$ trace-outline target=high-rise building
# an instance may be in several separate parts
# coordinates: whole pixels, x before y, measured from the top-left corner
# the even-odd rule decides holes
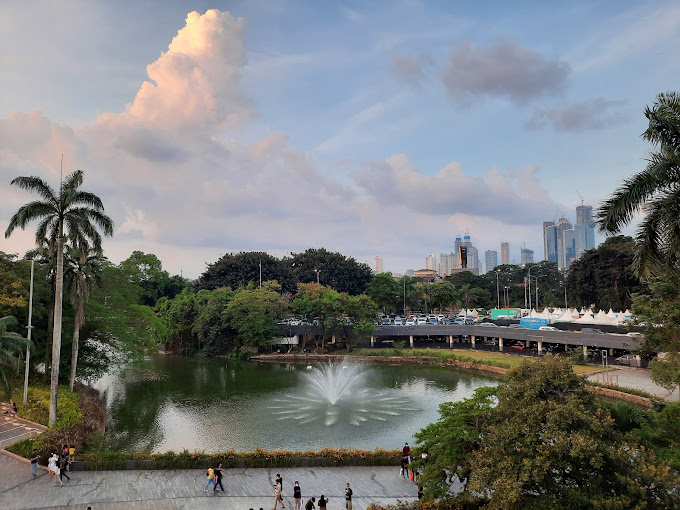
[[[376,256],[375,259],[375,274],[380,274],[384,272],[383,269],[383,262],[380,256]]]
[[[502,242],[501,245],[501,264],[506,265],[506,264],[510,264],[510,243],[508,242]]]
[[[566,269],[568,266],[566,262],[566,255],[565,232],[569,230],[573,230],[572,224],[565,218],[561,216],[556,227],[557,244],[558,264],[559,269]]]
[[[426,263],[425,267],[436,272],[438,271],[437,257],[435,253],[433,252],[432,251],[426,259]]]
[[[544,260],[551,262],[558,263],[558,247],[557,226],[552,222],[544,222]]]
[[[527,264],[534,263],[534,251],[526,248],[526,247],[522,248],[521,249],[521,264]]]
[[[485,250],[485,269],[487,273],[493,270],[498,264],[498,255],[497,251],[493,250]]]
[[[440,256],[439,273],[441,277],[444,277],[451,274],[453,268],[455,264],[455,258],[453,253],[446,254],[442,253]]]
[[[564,257],[565,269],[569,268],[572,262],[578,258],[578,230],[574,229],[568,229],[563,232],[564,246]]]
[[[467,258],[467,267],[473,269],[478,269],[477,274],[481,273],[480,269],[478,249],[471,245],[468,247]]]
[[[595,225],[592,216],[592,206],[581,205],[576,208],[577,226],[577,259],[586,251],[595,247],[594,234]]]

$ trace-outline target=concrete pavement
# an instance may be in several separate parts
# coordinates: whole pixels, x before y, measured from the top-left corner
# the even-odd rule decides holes
[[[73,472],[64,487],[53,486],[44,469],[36,479],[31,479],[29,463],[0,452],[0,508],[7,510],[49,509],[58,510],[67,509],[86,510],[89,505],[93,510],[148,509],[202,509],[227,508],[231,510],[272,509],[274,501],[273,485],[277,472],[283,476],[283,491],[286,509],[293,510],[292,488],[296,479],[300,482],[304,504],[309,497],[329,494],[328,510],[340,510],[344,508],[344,485],[349,482],[354,492],[353,509],[364,510],[370,503],[395,504],[399,500],[414,500],[417,496],[417,486],[400,476],[399,467],[267,468],[225,469],[224,493],[203,492],[206,480],[205,470],[162,470]]]
[[[651,379],[651,371],[647,369],[609,365],[609,369],[615,369],[608,372],[599,372],[588,377],[588,379],[596,382],[614,384],[619,386],[637,389],[645,391],[650,394],[666,400],[670,402],[677,402],[679,398],[677,387],[671,394],[665,389],[655,384]]]

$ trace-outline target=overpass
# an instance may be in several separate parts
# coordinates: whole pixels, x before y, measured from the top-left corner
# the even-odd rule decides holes
[[[637,338],[621,334],[603,334],[566,331],[547,331],[519,328],[486,326],[481,323],[473,325],[453,325],[431,324],[408,326],[397,326],[393,325],[377,326],[370,339],[370,346],[375,347],[397,340],[404,340],[411,348],[425,339],[444,341],[451,349],[456,344],[468,344],[473,349],[483,345],[494,345],[502,352],[512,345],[520,343],[527,348],[535,347],[540,355],[548,345],[562,347],[566,350],[570,347],[583,347],[584,355],[588,355],[588,349],[608,350],[609,356],[614,356],[618,350],[628,352],[637,348],[639,342]],[[281,326],[282,332],[288,336],[300,335],[321,335],[321,330],[318,326],[302,325],[298,326]],[[351,326],[346,326],[343,331],[327,332],[329,337],[351,335]]]

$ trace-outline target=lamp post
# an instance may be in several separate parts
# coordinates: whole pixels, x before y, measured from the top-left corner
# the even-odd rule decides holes
[[[506,308],[509,308],[509,286],[504,286],[504,292],[505,304]]]
[[[536,266],[533,266],[528,268],[528,296],[529,302],[530,318],[532,318],[532,312],[531,291],[531,269]]]
[[[404,274],[403,281],[403,310],[404,318],[406,315],[406,277]]]
[[[497,275],[497,308],[500,308],[500,297],[499,276],[500,270],[497,269],[496,271]]]
[[[319,284],[319,278],[320,270],[318,269],[313,270],[316,272],[317,280],[317,284]]]

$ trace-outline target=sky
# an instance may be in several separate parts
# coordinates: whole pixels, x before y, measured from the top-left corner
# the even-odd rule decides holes
[[[226,252],[265,251],[279,257],[321,246],[375,266],[375,256],[382,257],[385,270],[397,273],[424,267],[428,253],[451,253],[456,235],[469,232],[481,255],[510,241],[512,260],[519,261],[521,245],[534,250],[536,261],[543,259],[542,222],[564,216],[575,223],[575,207],[582,202],[595,208],[625,179],[643,168],[651,146],[640,137],[646,126],[644,110],[660,92],[679,89],[680,5],[676,1],[468,2],[401,0],[368,2],[264,1],[28,1],[2,3],[0,14],[0,229],[4,232],[13,213],[35,197],[9,183],[19,175],[37,175],[58,189],[62,154],[64,176],[77,168],[86,172],[82,188],[100,196],[115,225],[115,236],[104,243],[105,254],[115,263],[127,258],[134,249],[157,254],[168,272],[194,278]],[[0,240],[0,251],[22,254],[34,246],[35,224]]]

